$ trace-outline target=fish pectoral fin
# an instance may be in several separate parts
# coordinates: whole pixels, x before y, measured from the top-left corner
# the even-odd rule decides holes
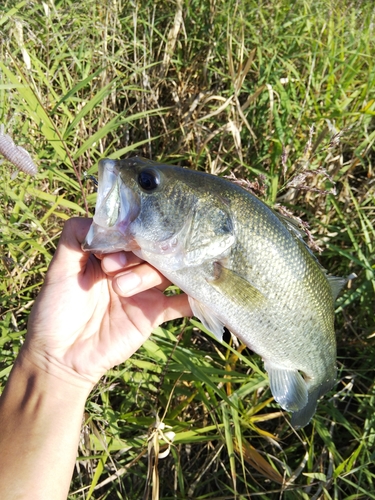
[[[234,244],[235,240],[234,230],[231,216],[223,204],[217,206],[214,204],[211,206],[198,206],[194,212],[188,219],[186,226],[188,228],[185,232],[183,246],[185,253],[184,260],[186,265],[199,265],[203,262],[210,259],[217,258],[223,254]],[[204,213],[204,220],[202,223],[202,213]]]
[[[212,287],[223,295],[236,305],[245,308],[249,311],[261,308],[266,302],[266,297],[256,288],[250,284],[247,280],[243,278],[235,272],[225,267],[218,262],[214,263],[214,278],[207,281]]]
[[[279,403],[282,408],[288,411],[295,412],[303,409],[308,404],[308,392],[306,382],[298,370],[291,370],[279,367],[267,361],[264,365],[268,373],[270,382],[270,388],[275,400]]]
[[[200,320],[205,327],[214,334],[217,339],[221,342],[223,337],[224,329],[225,325],[220,321],[210,308],[190,296],[188,298],[190,306],[193,312],[194,316],[200,319]]]

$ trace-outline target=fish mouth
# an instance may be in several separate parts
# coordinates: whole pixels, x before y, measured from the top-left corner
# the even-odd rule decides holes
[[[129,233],[129,227],[131,223],[137,216],[140,210],[140,203],[134,192],[124,184],[119,173],[119,162],[111,159],[104,159],[99,161],[98,168],[98,187],[97,198],[94,217],[88,233],[82,245],[83,251],[90,251],[96,253],[109,253],[124,250],[131,250],[134,245],[134,241]]]

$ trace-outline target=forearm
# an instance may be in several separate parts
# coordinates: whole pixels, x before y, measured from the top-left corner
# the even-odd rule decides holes
[[[21,354],[16,362],[0,400],[0,479],[1,499],[6,500],[26,499],[51,500],[66,499],[76,456],[85,401],[90,388],[63,380],[55,373],[46,372]]]

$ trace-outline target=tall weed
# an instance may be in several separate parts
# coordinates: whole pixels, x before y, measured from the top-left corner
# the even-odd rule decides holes
[[[358,274],[337,301],[337,332],[339,356],[339,380],[332,393],[321,402],[311,426],[297,433],[288,425],[288,417],[272,400],[260,358],[228,344],[218,345],[195,319],[161,327],[132,359],[107,374],[87,401],[86,418],[70,498],[184,498],[345,499],[374,498],[374,451],[374,242],[375,198],[373,173],[375,130],[374,10],[371,2],[358,1],[214,0],[116,2],[53,0],[41,2],[5,0],[0,7],[0,121],[16,144],[28,149],[39,169],[37,176],[13,175],[13,167],[5,160],[0,166],[2,181],[0,188],[1,255],[0,382],[3,386],[26,332],[27,317],[51,259],[64,221],[74,215],[91,215],[95,201],[94,186],[83,174],[96,175],[98,159],[135,154],[247,180],[255,192],[276,208],[308,222],[315,244],[324,249],[320,259],[333,275]],[[151,478],[160,477],[159,488]]]

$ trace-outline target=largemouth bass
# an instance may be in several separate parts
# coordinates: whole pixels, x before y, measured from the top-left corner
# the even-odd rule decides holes
[[[138,157],[119,161],[105,159],[99,162],[99,179],[96,209],[92,225],[83,245],[84,250],[100,253],[107,253],[122,250],[131,251],[158,269],[172,282],[188,294],[192,312],[221,341],[225,326],[245,344],[262,357],[269,376],[271,392],[282,408],[292,412],[292,426],[299,427],[307,425],[315,412],[318,399],[333,387],[336,375],[336,345],[334,327],[334,300],[345,280],[341,278],[329,277],[306,246],[298,232],[288,220],[276,214],[265,204],[246,190],[222,178],[184,168],[156,163]]]

